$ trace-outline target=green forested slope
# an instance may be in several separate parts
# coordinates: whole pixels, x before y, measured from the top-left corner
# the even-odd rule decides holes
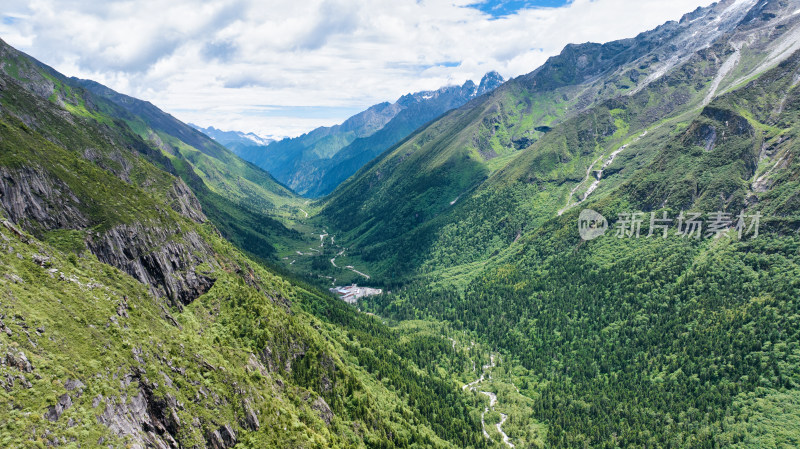
[[[322,215],[342,231],[350,247],[393,292],[358,302],[360,307],[392,320],[443,320],[459,331],[478,336],[524,370],[528,396],[534,399],[531,418],[546,428],[545,447],[689,447],[788,448],[800,445],[798,394],[800,371],[798,228],[798,103],[797,2],[747,2],[735,22],[706,47],[681,57],[658,77],[630,85],[627,94],[594,95],[592,104],[567,111],[518,151],[507,138],[497,157],[487,157],[479,151],[507,135],[509,120],[489,121],[485,112],[509,110],[506,95],[522,81],[511,81],[484,102],[465,106],[422,129],[351,178],[325,204]],[[582,208],[592,208],[606,217],[612,228],[595,241],[580,240],[577,217]],[[576,79],[571,66],[581,57],[568,48],[557,70],[537,70],[557,79],[541,96]],[[701,239],[681,237],[675,234],[680,211],[701,213],[705,225]],[[644,212],[640,238],[617,238],[615,226],[626,212]],[[648,237],[651,212],[674,220],[668,238]],[[701,23],[724,16],[732,1],[686,17]],[[729,213],[721,238],[706,235],[713,212]],[[734,227],[739,212],[749,217],[741,239]],[[761,215],[758,237],[747,227],[755,214]],[[617,78],[609,71],[599,82],[607,85]],[[535,87],[517,87],[517,100]],[[475,131],[494,125],[494,135]],[[633,64],[651,59],[649,51]],[[523,112],[519,123],[537,112]]]
[[[547,427],[547,447],[793,447],[800,443],[800,431],[793,423],[800,412],[797,401],[800,384],[800,266],[797,231],[800,227],[797,200],[798,152],[797,77],[800,53],[796,53],[781,64],[738,89],[717,98],[686,122],[667,125],[672,130],[658,137],[643,137],[629,148],[648,142],[658,143],[602,194],[590,197],[585,203],[533,225],[479,266],[473,266],[470,276],[441,288],[429,282],[414,283],[376,301],[365,301],[360,305],[395,320],[428,317],[452,323],[454,327],[483,336],[534,374],[539,386],[533,417]],[[604,214],[611,227],[604,236],[585,242],[578,236],[578,213],[584,206]],[[704,224],[701,239],[677,236],[677,218],[682,210],[702,213]],[[622,213],[644,211],[640,238],[616,236]],[[514,182],[522,189],[529,179],[541,179],[540,164],[517,167]],[[648,239],[651,212],[660,218],[664,212],[673,219],[667,239],[658,230]],[[710,214],[720,210],[731,215],[719,238],[709,235]],[[748,216],[741,238],[734,227],[740,211]],[[499,203],[510,217],[524,216],[513,211],[514,203]],[[755,214],[761,216],[758,236],[750,225]],[[595,109],[591,126],[604,122]]]
[[[349,306],[299,279],[276,275],[241,250],[267,256],[294,235],[278,222],[300,207],[264,174],[197,138],[144,104],[108,93],[99,96],[3,45],[0,84],[0,405],[0,445],[37,448],[45,445],[195,447],[501,447],[504,433],[517,447],[690,447],[787,448],[800,446],[800,361],[798,155],[798,1],[773,0],[716,4],[633,39],[608,44],[571,46],[546,66],[422,128],[364,168],[321,204],[322,215],[307,220],[331,233],[329,245],[305,267],[332,270],[333,233],[349,263],[362,262],[388,292]],[[720,237],[687,238],[675,235],[648,237],[650,212],[676,219],[682,211],[710,213],[761,215],[759,235],[746,228],[740,238],[731,220]],[[578,213],[585,207],[603,213],[611,226],[604,236],[585,242],[578,237]],[[635,210],[644,212],[640,238],[615,238],[620,220]]]
[[[633,38],[602,44],[572,45],[532,73],[507,82],[491,94],[470,103],[427,125],[362,169],[322,202],[322,217],[350,246],[350,254],[359,256],[381,280],[412,277],[484,261],[518,237],[587,195],[601,196],[648,164],[664,141],[682,132],[710,99],[751,79],[790,55],[799,21],[792,2],[720,2]],[[602,179],[590,192],[597,170],[603,170]]]

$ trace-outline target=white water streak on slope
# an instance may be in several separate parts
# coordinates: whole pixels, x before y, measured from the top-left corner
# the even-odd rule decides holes
[[[740,49],[742,45],[741,43],[731,43],[735,51],[721,66],[714,79],[711,84],[710,89],[703,102],[703,106],[709,104],[714,97],[721,82],[732,70],[739,62],[741,55]]]

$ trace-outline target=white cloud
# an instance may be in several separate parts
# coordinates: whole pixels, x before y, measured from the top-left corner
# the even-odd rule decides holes
[[[68,75],[94,79],[124,93],[150,101],[183,120],[207,126],[276,135],[295,135],[320,125],[329,125],[347,118],[348,111],[386,100],[393,101],[402,94],[480,78],[488,70],[497,70],[506,78],[528,73],[570,43],[601,42],[633,36],[711,1],[705,0],[574,0],[563,8],[533,9],[495,20],[477,10],[465,7],[475,0],[272,0],[267,2],[250,0],[196,2],[187,0],[159,1],[12,0],[2,7],[4,19],[0,25],[0,38]],[[296,106],[317,106],[331,112],[327,117],[303,115]],[[253,113],[265,105],[287,108],[287,115]]]

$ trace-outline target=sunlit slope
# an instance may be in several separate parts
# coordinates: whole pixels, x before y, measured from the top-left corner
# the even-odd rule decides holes
[[[507,82],[491,94],[474,101],[417,131],[402,143],[380,156],[343,184],[325,201],[322,216],[346,235],[365,262],[375,265],[378,271],[395,277],[422,274],[464,263],[480,262],[510,244],[519,234],[580,203],[585,197],[602,195],[653,160],[657,146],[684,130],[713,98],[750,80],[789,56],[797,46],[798,16],[792,13],[794,4],[775,2],[722,2],[686,15],[680,22],[671,22],[634,38],[603,44],[572,45],[531,74]]]

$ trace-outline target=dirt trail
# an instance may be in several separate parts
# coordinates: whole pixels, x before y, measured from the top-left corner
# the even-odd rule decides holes
[[[338,245],[335,245],[334,236],[327,233],[327,230],[322,230],[321,233],[314,232],[312,234],[316,236],[318,235],[320,239],[320,248],[324,248],[325,238],[330,236],[330,245],[341,249],[330,261],[333,267],[338,268],[347,269],[367,279],[372,278],[367,274],[355,269],[354,267],[350,265],[343,267],[337,265],[335,261],[337,257],[344,255],[346,249]],[[314,251],[310,253],[304,253],[300,251],[295,251],[298,256],[310,256],[315,254],[313,252],[321,253],[321,250],[309,247],[309,250]],[[292,265],[295,261],[294,260],[288,265]]]
[[[369,275],[359,271],[354,268],[353,266],[349,265],[342,267],[338,266],[335,262],[336,258],[344,254],[345,250],[344,248],[337,253],[335,257],[333,257],[330,261],[333,267],[338,268],[348,269],[352,271],[357,274],[358,274],[366,279],[370,279]],[[331,237],[332,242],[334,237]]]
[[[352,271],[357,274],[358,274],[367,279],[370,279],[370,276],[355,269],[353,266],[349,265],[344,268],[346,268]]]

